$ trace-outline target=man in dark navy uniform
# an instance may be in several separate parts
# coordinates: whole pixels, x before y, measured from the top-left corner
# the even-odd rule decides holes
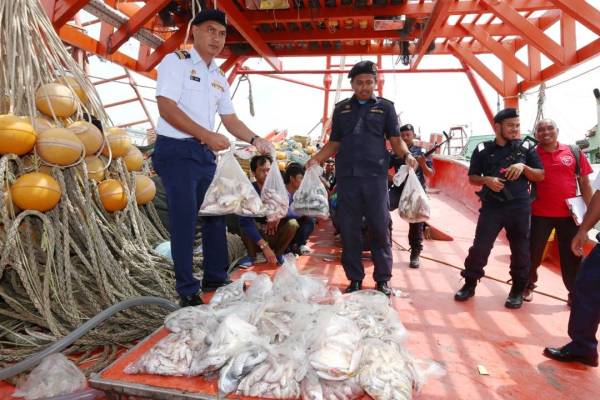
[[[598,341],[596,337],[600,321],[600,245],[596,244],[594,248],[583,261],[576,278],[568,327],[568,332],[571,342],[561,348],[553,348],[549,347],[544,349],[544,356],[563,362],[578,362],[594,367],[598,367]],[[571,243],[571,249],[576,256],[583,257],[583,247],[588,240],[588,232],[600,221],[600,175],[598,175],[592,185],[595,192],[579,229]],[[600,243],[600,233],[595,238]]]
[[[165,188],[169,209],[169,226],[176,279],[176,289],[180,297],[180,306],[193,306],[203,303],[199,297],[200,283],[192,276],[192,260],[196,218],[207,189],[213,178],[216,167],[214,151],[226,150],[231,144],[225,135],[214,132],[215,114],[219,114],[226,129],[236,137],[254,145],[263,153],[271,152],[272,147],[269,142],[255,135],[236,115],[230,97],[228,84],[223,72],[217,66],[214,59],[223,49],[226,35],[226,18],[224,12],[214,9],[200,11],[192,22],[193,48],[189,51],[177,51],[166,56],[158,67],[156,96],[160,116],[157,127],[157,138],[153,155],[153,165]],[[228,259],[225,217],[204,217],[202,227],[202,235],[204,255],[202,288],[206,291],[215,289],[228,283],[227,275]]]
[[[424,149],[414,143],[415,138],[414,127],[410,124],[406,124],[400,127],[400,134],[402,139],[406,144],[411,154],[416,158],[418,165],[415,172],[424,190],[426,186],[425,177],[432,177],[434,174],[433,164],[430,156],[426,157]],[[423,238],[424,222],[409,223],[409,231],[408,238],[411,251],[410,258],[409,267],[418,269],[420,265],[419,258],[423,248]],[[404,187],[391,186],[389,190],[390,204],[390,212],[398,208],[400,196]],[[390,167],[397,173],[401,166],[405,164],[403,160],[392,153],[390,161]]]
[[[465,261],[465,270],[460,273],[465,279],[465,285],[454,295],[456,301],[465,301],[474,295],[477,282],[484,274],[484,269],[494,243],[501,229],[505,228],[511,251],[510,274],[512,278],[512,286],[505,304],[507,308],[520,308],[523,301],[523,292],[527,285],[530,266],[529,239],[531,199],[530,182],[543,181],[544,173],[540,159],[531,142],[520,140],[520,123],[518,111],[513,108],[506,108],[495,115],[494,120],[496,140],[479,144],[472,154],[468,175],[470,183],[483,186],[479,194],[482,200],[482,204],[475,234],[474,242]]]
[[[377,79],[377,69],[372,61],[361,61],[353,66],[348,76],[354,92],[353,96],[336,104],[332,118],[332,128],[330,140],[307,164],[307,168],[322,162],[336,154],[337,213],[338,225],[341,235],[343,251],[342,262],[346,275],[350,283],[345,292],[351,292],[362,289],[362,281],[365,275],[361,257],[363,247],[361,233],[361,222],[364,215],[367,222],[371,243],[371,250],[374,266],[374,279],[377,283],[376,289],[389,296],[392,292],[388,285],[391,275],[393,261],[389,228],[390,219],[387,186],[387,173],[389,162],[389,154],[386,148],[386,139],[389,140],[395,153],[406,160],[407,165],[416,168],[416,160],[411,156],[405,143],[401,140],[397,118],[393,103],[383,98],[375,97],[373,93]]]

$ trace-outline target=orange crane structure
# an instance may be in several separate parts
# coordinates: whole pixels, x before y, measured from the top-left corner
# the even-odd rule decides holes
[[[476,79],[476,73],[503,98],[505,106],[518,106],[518,95],[600,54],[600,9],[583,0],[295,0],[277,1],[249,0],[145,0],[40,0],[62,40],[70,46],[99,56],[145,76],[156,78],[156,66],[166,54],[187,46],[184,42],[188,23],[197,7],[219,8],[226,12],[231,26],[223,52],[221,69],[229,75],[230,84],[239,73],[276,76],[286,74],[315,73],[324,75],[323,86],[317,88],[324,91],[324,121],[326,121],[332,74],[344,72],[330,61],[333,56],[352,55],[376,55],[381,68],[381,57],[385,55],[399,55],[405,67],[381,72],[388,73],[453,72],[466,74],[487,118],[491,123],[493,113]],[[285,70],[283,58],[302,56],[325,56],[327,61],[323,69]],[[460,63],[461,68],[421,69],[422,58],[436,55],[453,55]],[[273,70],[255,71],[244,68],[244,62],[250,57],[263,57]],[[494,55],[503,67],[500,76],[481,60],[480,55]],[[595,39],[581,46],[578,40],[578,24],[593,32]],[[139,45],[137,58],[127,55],[119,50],[127,41],[137,41]],[[81,9],[91,13],[96,19],[81,26],[73,21]],[[86,26],[101,23],[100,34],[93,37],[86,32]],[[548,33],[555,26],[559,27],[558,35]],[[303,84],[303,82],[279,76],[283,80]],[[381,80],[378,88],[381,93],[385,81]]]

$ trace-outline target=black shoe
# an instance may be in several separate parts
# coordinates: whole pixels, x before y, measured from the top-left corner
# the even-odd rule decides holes
[[[377,282],[376,286],[376,290],[384,294],[389,297],[392,295],[392,289],[388,286],[388,282],[386,281],[380,281],[382,282]]]
[[[234,281],[227,279],[225,281],[219,282],[215,282],[203,281],[202,284],[202,289],[205,293],[206,292],[214,291],[219,288],[230,284]]]
[[[419,258],[420,254],[419,252],[411,252],[409,266],[411,268],[419,268],[420,266],[420,262]]]
[[[345,293],[351,293],[357,291],[362,290],[362,281],[354,280],[350,282],[349,286],[345,289]]]
[[[543,350],[543,355],[554,360],[562,362],[578,362],[590,366],[594,367],[598,367],[598,355],[592,356],[582,356],[573,354],[564,346],[560,348],[552,348],[548,347]]]
[[[524,298],[523,294],[524,290],[521,286],[513,284],[505,303],[505,307],[511,309],[517,309],[521,308],[522,304],[523,304]]]
[[[459,291],[455,293],[454,298],[457,301],[465,301],[474,296],[475,292],[475,289],[477,285],[477,281],[475,280],[467,279],[464,284]]]
[[[204,304],[204,303],[198,294],[191,296],[181,296],[179,301],[180,307],[184,308],[182,307],[196,306]]]

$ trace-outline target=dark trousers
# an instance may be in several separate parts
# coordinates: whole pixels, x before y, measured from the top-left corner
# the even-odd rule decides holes
[[[596,355],[597,351],[598,341],[596,335],[600,321],[600,246],[597,244],[590,254],[584,259],[576,279],[568,328],[568,333],[572,341],[567,346],[572,353],[583,356]]]
[[[169,228],[171,236],[171,251],[173,256],[176,279],[176,290],[180,296],[191,296],[199,292],[200,284],[192,275],[192,262],[197,213],[216,170],[215,156],[207,147],[194,140],[177,140],[158,135],[152,159],[154,168],[161,178],[167,197],[169,212]],[[202,232],[204,281],[221,282],[227,279],[228,254],[225,217],[203,217]]]
[[[420,254],[423,248],[423,232],[425,223],[421,222],[419,223],[409,223],[409,229],[408,238],[410,247],[412,253],[416,253]]]
[[[565,286],[571,295],[574,290],[576,276],[581,262],[581,257],[576,256],[571,250],[570,245],[573,238],[577,232],[578,228],[572,217],[547,217],[531,216],[530,248],[531,256],[531,268],[529,278],[529,284],[531,288],[535,288],[538,277],[537,270],[542,261],[543,253],[548,239],[552,229],[556,229],[556,234],[558,245],[562,278]]]
[[[381,177],[338,177],[337,184],[338,202],[337,217],[342,243],[342,263],[348,280],[362,280],[365,275],[361,257],[363,248],[361,226],[363,216],[365,217],[369,232],[371,253],[374,265],[373,279],[378,282],[387,281],[391,278],[392,266],[393,261],[391,247],[391,240],[389,228],[390,219],[389,210],[389,201],[387,189],[387,176]]]
[[[484,206],[480,209],[480,213],[477,224],[473,246],[469,250],[465,263],[465,270],[460,273],[465,278],[477,280],[484,276],[484,268],[487,264],[488,258],[497,237],[503,227],[506,231],[511,252],[510,263],[510,274],[514,284],[522,285],[524,289],[529,277],[530,264],[529,241],[530,215],[530,205],[528,200],[517,203],[507,202],[497,206]]]
[[[298,222],[299,226],[295,236],[294,237],[291,244],[298,247],[306,245],[308,239],[314,230],[316,222],[315,218],[306,216],[303,216],[295,219]]]
[[[277,257],[283,255],[297,232],[299,225],[295,219],[289,219],[280,221],[276,231],[273,235],[266,235],[260,225],[256,224],[261,237],[266,241]],[[241,237],[244,244],[250,257],[255,259],[258,251],[260,251],[258,245],[247,235],[242,232]]]

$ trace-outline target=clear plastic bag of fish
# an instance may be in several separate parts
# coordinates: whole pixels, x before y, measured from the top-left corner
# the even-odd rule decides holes
[[[327,283],[327,279],[304,274],[300,274],[295,265],[295,258],[289,255],[284,258],[284,262],[283,266],[279,268],[274,277],[273,284],[273,291],[274,295],[281,297],[283,301],[304,303],[313,301],[317,301],[322,298],[327,296],[328,292]]]
[[[356,323],[349,318],[326,312],[319,315],[319,321],[315,330],[318,333],[315,339],[308,348],[308,356],[311,366],[320,378],[330,380],[345,380],[352,376],[357,372],[360,362],[362,352],[361,335],[360,331]]]
[[[32,371],[24,382],[17,385],[16,391],[14,392],[13,397],[23,397],[27,400],[42,399],[63,395],[67,395],[85,389],[87,385],[86,379],[83,373],[79,370],[75,364],[60,353],[56,353],[48,356],[36,367]]]
[[[237,280],[228,285],[218,288],[215,292],[209,303],[213,307],[216,309],[227,307],[235,303],[241,302],[247,300],[244,291],[244,287],[245,281],[250,281],[256,278],[257,274],[253,272],[246,272]]]
[[[259,274],[252,282],[246,290],[246,297],[247,301],[256,302],[265,302],[273,293],[273,283],[269,275],[265,274]]]
[[[165,318],[164,327],[173,333],[178,333],[182,331],[194,329],[201,329],[207,332],[212,332],[217,329],[218,323],[217,318],[213,308],[209,305],[201,305],[194,307],[185,307],[168,314]]]
[[[319,165],[309,168],[306,172],[298,190],[294,193],[293,200],[291,207],[298,214],[304,216],[309,216],[321,218],[329,218],[329,207],[327,190],[320,179],[323,170]]]
[[[220,369],[218,386],[220,396],[223,397],[231,393],[236,391],[241,380],[258,366],[266,360],[269,353],[265,347],[261,345],[250,345],[235,355]]]
[[[208,333],[200,329],[193,329],[170,334],[160,340],[157,344],[144,354],[136,361],[130,364],[125,368],[124,372],[128,374],[147,374],[171,376],[195,376],[201,373],[193,367],[195,360],[202,359],[204,354],[208,349],[205,339]]]
[[[276,221],[286,216],[289,208],[289,195],[277,162],[274,161],[271,166],[264,183],[261,193],[261,198],[264,207],[263,211],[268,221]],[[276,157],[273,157],[275,161]]]
[[[430,216],[430,209],[429,200],[425,191],[419,181],[414,170],[403,164],[393,179],[394,185],[401,186],[404,182],[404,187],[399,202],[398,210],[400,217],[410,223],[424,222],[428,220]]]
[[[218,161],[215,174],[211,183],[207,191],[203,202],[200,208],[200,214],[207,215],[220,215],[235,214],[243,216],[263,216],[262,210],[263,205],[257,192],[235,158],[233,151],[227,151]]]
[[[355,377],[340,381],[332,381],[321,379],[319,377],[314,370],[310,369],[305,378],[301,383],[302,397],[303,400],[353,400],[362,398],[364,395],[364,391],[359,384]]]
[[[273,348],[267,359],[243,378],[238,387],[237,393],[246,396],[275,399],[295,399],[300,398],[301,394],[300,384],[305,377],[308,370],[308,364],[305,355],[304,349],[295,345],[284,344]]]
[[[258,346],[266,347],[268,344],[265,339],[260,337],[256,327],[245,321],[236,315],[228,315],[221,323],[214,335],[210,336],[211,343],[209,348],[202,358],[196,359],[193,365],[194,371],[198,373],[210,373],[218,370],[228,362],[234,356],[241,353],[250,348]]]

